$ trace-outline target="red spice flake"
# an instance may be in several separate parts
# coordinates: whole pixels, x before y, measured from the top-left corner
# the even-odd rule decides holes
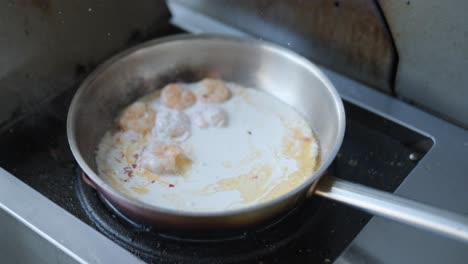
[[[132,165],[133,170],[134,169],[138,166],[134,163]]]
[[[127,182],[128,182],[128,179],[125,179],[122,181]]]
[[[254,175],[256,176],[252,176],[252,179],[258,179],[258,175]]]
[[[251,135],[252,135],[252,132],[251,131],[247,131],[248,134]]]
[[[176,187],[174,186],[176,185],[172,184],[167,185],[172,188],[172,187]]]
[[[139,156],[138,154],[134,154],[133,156],[136,160],[137,158],[138,160]]]
[[[132,168],[127,166],[128,167],[124,167],[124,172],[128,177],[132,177],[133,176],[133,172]]]
[[[123,158],[125,156],[124,153],[121,153],[120,157]]]
[[[152,180],[151,183],[155,183],[155,180]]]
[[[312,139],[308,137],[304,137],[303,140],[307,142],[310,142],[311,140]]]

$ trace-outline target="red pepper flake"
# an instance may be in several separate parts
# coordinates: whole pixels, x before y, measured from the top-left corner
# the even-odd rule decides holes
[[[139,156],[138,154],[134,154],[133,156],[136,160],[137,158],[138,160]]]
[[[303,140],[307,142],[310,142],[311,140],[312,139],[308,137],[304,137]]]
[[[152,180],[151,183],[155,183],[155,180]]]
[[[138,166],[134,163],[132,165],[133,170],[134,169]]]
[[[128,182],[128,179],[125,179],[122,181],[127,182]]]
[[[256,175],[251,178],[253,179],[258,179],[258,175]]]
[[[127,166],[128,167],[124,167],[124,172],[128,177],[132,177],[133,176],[133,172],[132,168]]]
[[[251,135],[252,135],[252,132],[251,131],[247,131],[248,134]]]
[[[172,184],[167,185],[172,188],[172,187],[176,187],[174,186],[176,185]]]

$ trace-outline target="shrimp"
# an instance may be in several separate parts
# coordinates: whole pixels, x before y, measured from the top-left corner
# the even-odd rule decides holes
[[[202,81],[201,86],[198,90],[197,93],[199,100],[209,103],[221,103],[227,100],[231,97],[231,91],[225,85],[221,80],[211,79],[207,78]]]
[[[190,120],[188,116],[183,112],[175,110],[161,110],[158,114],[155,127],[153,131],[157,137],[164,139],[172,139],[182,141],[188,138],[190,134]]]
[[[169,84],[163,88],[161,94],[161,100],[164,105],[169,108],[174,109],[182,110],[187,108],[191,106],[196,102],[196,98],[194,94],[190,91],[185,91],[180,88],[177,84]]]
[[[156,112],[148,107],[147,107],[145,103],[141,102],[135,102],[126,108],[123,112],[118,120],[118,124],[121,130],[125,131],[129,130],[133,130],[139,133],[145,134],[151,130],[155,123],[156,116]]]
[[[228,118],[227,114],[224,110],[219,107],[215,107],[210,105],[204,107],[188,113],[191,119],[192,123],[196,126],[200,128],[215,127],[223,127],[227,126]]]
[[[187,169],[187,165],[191,164],[191,160],[185,155],[184,150],[180,146],[173,144],[157,144],[147,149],[143,152],[141,161],[144,168],[156,174],[178,174],[183,173]]]

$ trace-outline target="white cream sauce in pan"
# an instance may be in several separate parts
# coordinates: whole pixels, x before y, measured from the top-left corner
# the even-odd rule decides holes
[[[266,201],[292,190],[310,176],[319,165],[319,146],[310,127],[303,117],[291,107],[265,92],[219,81],[207,80],[196,83],[188,84],[176,83],[177,89],[172,87],[171,93],[163,92],[169,90],[168,85],[163,91],[148,95],[127,108],[118,119],[119,129],[107,132],[99,145],[96,158],[100,176],[118,190],[143,202],[161,207],[191,211],[221,211],[248,206]],[[217,90],[216,86],[221,86],[228,90]]]

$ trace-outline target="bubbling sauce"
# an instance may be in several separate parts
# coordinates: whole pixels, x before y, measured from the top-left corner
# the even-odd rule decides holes
[[[196,83],[173,83],[154,93],[141,98],[126,108],[117,119],[116,129],[107,132],[99,144],[96,158],[99,175],[109,184],[126,195],[155,206],[180,210],[208,212],[221,211],[249,206],[270,200],[295,188],[313,174],[319,163],[319,146],[311,128],[301,115],[288,105],[261,90],[242,87],[236,84],[210,79],[206,79]]]

